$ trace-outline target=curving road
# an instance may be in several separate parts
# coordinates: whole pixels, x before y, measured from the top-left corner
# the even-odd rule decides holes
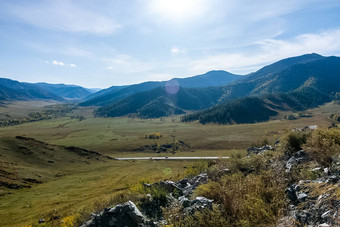
[[[128,158],[113,158],[116,160],[191,160],[208,159],[227,159],[230,157],[130,157]]]

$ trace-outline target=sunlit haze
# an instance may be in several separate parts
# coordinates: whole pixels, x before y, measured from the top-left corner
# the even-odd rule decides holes
[[[90,87],[106,88],[115,85],[135,84],[140,82],[166,80],[176,77],[187,77],[205,73],[211,70],[224,70],[237,74],[245,74],[255,71],[263,66],[284,58],[313,52],[327,56],[340,54],[340,1],[336,0],[261,0],[256,2],[248,0],[121,0],[110,1],[72,0],[29,1],[19,0],[8,1],[0,0],[0,76],[21,81],[75,84]]]

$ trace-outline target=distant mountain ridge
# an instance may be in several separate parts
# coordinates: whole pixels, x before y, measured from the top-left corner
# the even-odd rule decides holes
[[[140,117],[156,117],[165,116],[177,113],[187,112],[187,110],[200,110],[209,108],[215,105],[217,106],[210,109],[190,115],[190,121],[194,119],[205,123],[210,122],[225,123],[236,122],[247,122],[238,118],[234,120],[231,116],[242,116],[241,112],[253,111],[255,113],[257,108],[263,111],[263,118],[259,117],[253,118],[254,114],[247,115],[243,115],[248,118],[248,122],[253,122],[265,120],[277,112],[280,108],[280,103],[289,109],[301,109],[314,107],[330,100],[331,94],[335,92],[340,92],[340,57],[325,57],[315,54],[309,54],[282,60],[262,68],[254,73],[239,79],[225,86],[217,87],[211,87],[209,93],[205,88],[201,89],[195,88],[179,88],[179,94],[173,95],[183,103],[199,103],[200,105],[193,108],[190,106],[180,106],[180,103],[172,101],[160,89],[156,89],[145,92],[135,94],[117,102],[113,102],[98,109],[97,116],[121,116],[129,114],[135,114]],[[158,111],[157,116],[150,116],[150,113],[156,110],[157,104],[162,111]],[[252,108],[247,109],[248,103]],[[143,100],[137,103],[136,100]],[[168,113],[165,109],[169,109]],[[202,120],[204,115],[205,120]]]
[[[86,100],[79,105],[86,106],[101,106],[108,105],[121,100],[135,94],[140,92],[149,91],[158,87],[165,86],[166,82],[177,81],[181,87],[190,88],[198,88],[214,86],[222,86],[233,82],[243,77],[242,76],[223,71],[211,71],[204,74],[186,78],[174,78],[168,81],[154,82],[156,81],[145,82],[128,86],[116,87],[118,86],[111,87],[89,96]]]
[[[45,89],[50,92],[56,95],[60,96],[64,98],[75,99],[82,99],[92,94],[91,90],[89,89],[84,88],[80,86],[74,85],[56,84],[40,83],[36,83],[36,85],[37,85],[43,89]]]
[[[37,99],[54,100],[62,102],[67,100],[46,90],[36,85],[28,83],[23,83],[13,80],[2,78],[0,78],[0,100],[39,100]]]
[[[186,112],[183,110],[198,110],[207,108],[217,103],[218,99],[222,94],[224,90],[220,87],[196,88],[180,88],[176,94],[168,94],[165,87],[157,87],[153,90],[141,92],[130,96],[122,100],[99,108],[96,112],[96,116],[115,117],[130,114],[134,114],[139,117],[144,118],[154,118],[166,116],[173,114],[182,114]]]
[[[277,111],[284,110],[302,110],[315,107],[324,103],[332,100],[334,94],[340,91],[340,57],[324,57],[314,54],[289,59],[282,61],[290,63],[278,70],[272,73],[265,68],[262,69],[252,75],[233,84],[225,87],[225,91],[219,101],[220,104],[210,109],[189,115],[183,118],[184,121],[191,121],[198,120],[202,123],[207,123],[211,122],[223,124],[230,124],[231,122],[240,123],[252,123],[267,120],[271,116],[276,115]],[[253,113],[244,118],[240,118],[241,113]],[[258,104],[251,103],[250,100],[256,98]],[[261,116],[257,115],[260,109],[264,112]]]
[[[20,100],[24,101],[31,100],[53,100],[61,102],[67,102],[68,99],[82,99],[91,94],[91,90],[75,85],[56,84],[40,83],[31,83],[21,82],[5,78],[0,78],[0,100],[4,100],[11,101]]]
[[[201,111],[186,116],[182,119],[186,121],[198,120],[202,123],[214,122],[223,124],[253,122],[263,121],[276,114],[281,110],[301,110],[317,106],[331,100],[334,95],[340,92],[340,57],[325,57],[315,53],[284,59],[264,67],[253,73],[243,76],[232,74],[225,71],[211,71],[205,74],[186,78],[175,78],[168,81],[154,82],[147,82],[126,86],[113,86],[95,93],[91,94],[90,90],[79,86],[72,85],[39,83],[35,84],[23,83],[8,79],[0,79],[0,100],[16,100],[49,99],[65,102],[70,99],[86,100],[79,105],[88,106],[100,106],[95,112],[96,116],[113,117],[131,115],[143,118],[153,118],[172,115],[190,113],[194,111]],[[166,87],[175,81],[178,85],[178,92],[174,94],[168,93]]]
[[[330,59],[314,53],[290,58],[284,59],[277,62],[264,67],[255,72],[250,75],[243,78],[235,83],[226,86],[224,95],[221,98],[219,102],[221,103],[239,98],[244,97],[251,95],[256,95],[269,93],[276,92],[287,92],[296,89],[304,84],[308,78],[312,75],[309,69],[308,73],[303,74],[300,70],[308,70],[309,65],[304,65],[306,64],[326,59]],[[286,73],[288,75],[283,75]]]

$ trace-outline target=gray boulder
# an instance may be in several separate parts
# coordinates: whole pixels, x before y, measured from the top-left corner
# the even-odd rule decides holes
[[[285,169],[286,173],[290,173],[291,169],[295,166],[299,164],[304,163],[308,161],[309,161],[309,155],[303,150],[299,150],[301,151],[296,152],[289,157],[288,161],[287,161],[285,166],[286,170]]]
[[[110,209],[106,208],[101,212],[97,214],[92,215],[92,219],[80,226],[85,227],[95,227],[104,226],[123,227],[127,226],[132,227],[156,226],[152,223],[149,223],[143,215],[132,201],[125,202],[127,203],[117,205]]]
[[[247,154],[248,156],[252,154],[256,154],[256,155],[264,153],[266,151],[270,150],[274,150],[274,148],[273,147],[269,145],[266,145],[262,147],[249,147],[247,150]]]

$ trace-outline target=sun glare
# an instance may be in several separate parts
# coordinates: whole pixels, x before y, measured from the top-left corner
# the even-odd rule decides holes
[[[150,8],[152,12],[166,19],[173,21],[181,22],[185,20],[193,19],[200,16],[204,13],[205,9],[205,7],[204,0],[155,0],[150,2]]]

